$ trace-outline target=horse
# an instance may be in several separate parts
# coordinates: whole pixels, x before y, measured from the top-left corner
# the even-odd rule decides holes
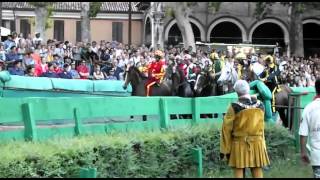
[[[211,72],[207,71],[205,71],[197,75],[196,81],[194,86],[195,96],[198,97],[216,96],[217,96],[217,84],[214,77],[212,76]]]
[[[235,68],[230,65],[229,66],[225,66],[221,71],[220,77],[219,77],[217,81],[218,85],[220,85],[224,87],[227,86],[228,91],[224,91],[224,95],[225,93],[229,93],[233,91],[233,86],[238,79],[238,75],[236,70],[235,69]]]
[[[190,83],[187,80],[184,75],[184,72],[176,66],[171,66],[173,67],[170,67],[172,73],[170,77],[171,77],[174,96],[185,97],[194,97],[194,92],[192,91]]]
[[[289,95],[292,91],[290,87],[285,84],[281,84],[281,81],[279,85],[278,85],[281,90],[282,91],[276,92],[275,92],[274,96],[274,100],[275,102],[273,103],[275,107],[275,111],[277,111],[283,123],[284,127],[291,129],[293,123],[292,122],[290,127],[289,126],[288,111],[286,114],[286,110],[289,105]],[[250,70],[250,68],[247,68],[246,71],[243,71],[243,78],[249,82],[256,80],[259,80],[259,78],[253,70]],[[291,111],[291,119],[290,117],[291,123],[293,119],[293,111]],[[292,101],[291,106],[293,106],[293,102]]]
[[[146,84],[148,80],[148,78],[144,76],[144,74],[139,71],[137,67],[133,66],[132,66],[124,73],[125,79],[125,81],[123,87],[125,90],[130,82],[132,89],[132,96],[146,96]],[[172,96],[172,83],[170,80],[166,80],[161,83],[162,84],[152,86],[150,95],[153,96]]]

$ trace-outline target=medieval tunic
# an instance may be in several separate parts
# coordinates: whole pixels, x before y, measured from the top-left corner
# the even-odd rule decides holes
[[[220,152],[225,155],[230,156],[229,161],[229,166],[236,168],[263,167],[270,164],[269,159],[267,153],[265,141],[264,136],[264,107],[262,103],[254,98],[252,100],[245,98],[239,98],[239,101],[231,104],[224,118],[222,129],[221,139],[220,146]]]

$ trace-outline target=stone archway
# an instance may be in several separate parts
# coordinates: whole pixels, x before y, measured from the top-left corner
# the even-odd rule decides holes
[[[214,21],[213,22],[209,27],[207,32],[207,36],[206,38],[207,42],[210,42],[211,35],[212,31],[215,27],[221,23],[226,22],[232,23],[236,25],[240,30],[241,32],[242,42],[246,42],[247,40],[247,35],[246,30],[243,24],[239,21],[233,18],[227,17],[222,17],[224,18],[220,18]]]
[[[253,25],[254,26],[250,29],[248,39],[249,42],[252,42],[252,38],[253,34],[257,27],[263,24],[268,23],[272,23],[277,25],[282,29],[284,36],[284,40],[285,44],[289,44],[289,33],[288,29],[285,24],[281,22],[282,21],[276,19],[268,18],[269,19],[264,19],[260,21],[259,21]]]
[[[205,41],[205,31],[202,25],[195,18],[189,18],[191,23],[192,24],[194,25],[199,29],[200,33],[200,37],[201,41]],[[176,19],[172,19],[167,25],[165,28],[164,37],[166,42],[167,41],[168,43],[169,37],[169,33],[171,29],[176,23]]]
[[[320,48],[320,33],[319,35],[320,27],[320,20],[314,19],[305,19],[307,20],[303,20],[303,30],[304,48],[304,54],[307,56],[313,56],[314,54],[318,54],[319,56]]]

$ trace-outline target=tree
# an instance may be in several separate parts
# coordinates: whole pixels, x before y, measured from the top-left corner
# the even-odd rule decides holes
[[[87,43],[91,41],[90,28],[90,18],[95,17],[97,17],[96,16],[100,10],[100,9],[102,2],[81,2],[81,41]]]
[[[0,26],[1,27],[2,27],[2,0],[0,3]],[[1,32],[1,28],[0,27],[0,30],[0,37],[2,33]],[[0,42],[2,42],[2,38],[0,38]]]
[[[289,33],[289,47],[291,52],[294,56],[303,57],[304,57],[303,38],[303,33],[302,14],[306,8],[315,9],[319,9],[320,7],[320,3],[316,2],[282,2],[281,4],[285,6],[288,6],[288,11]],[[276,2],[258,2],[257,5],[255,15],[258,19],[264,18],[269,12],[270,14],[272,10],[270,7]]]
[[[52,14],[53,8],[53,2],[27,2],[30,4],[34,6],[35,8],[35,31],[40,33],[40,37],[46,42],[46,39],[45,30],[50,27],[49,22],[49,18]]]
[[[189,19],[190,15],[192,12],[192,7],[195,7],[199,5],[198,2],[170,2],[166,3],[166,14],[170,16],[172,16],[176,19],[178,27],[181,32],[182,38],[183,38],[184,48],[187,48],[186,49],[190,46],[191,46],[194,53],[196,49],[195,44],[194,35],[191,24]],[[208,2],[208,6],[207,7],[215,12],[218,11],[221,3],[219,2]]]

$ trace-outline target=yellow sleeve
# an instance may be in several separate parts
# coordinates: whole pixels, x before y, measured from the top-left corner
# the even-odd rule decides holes
[[[224,118],[222,128],[220,142],[220,153],[225,154],[230,154],[231,150],[232,137],[233,123],[233,122],[235,118],[235,113],[231,105],[230,105],[226,114]]]

